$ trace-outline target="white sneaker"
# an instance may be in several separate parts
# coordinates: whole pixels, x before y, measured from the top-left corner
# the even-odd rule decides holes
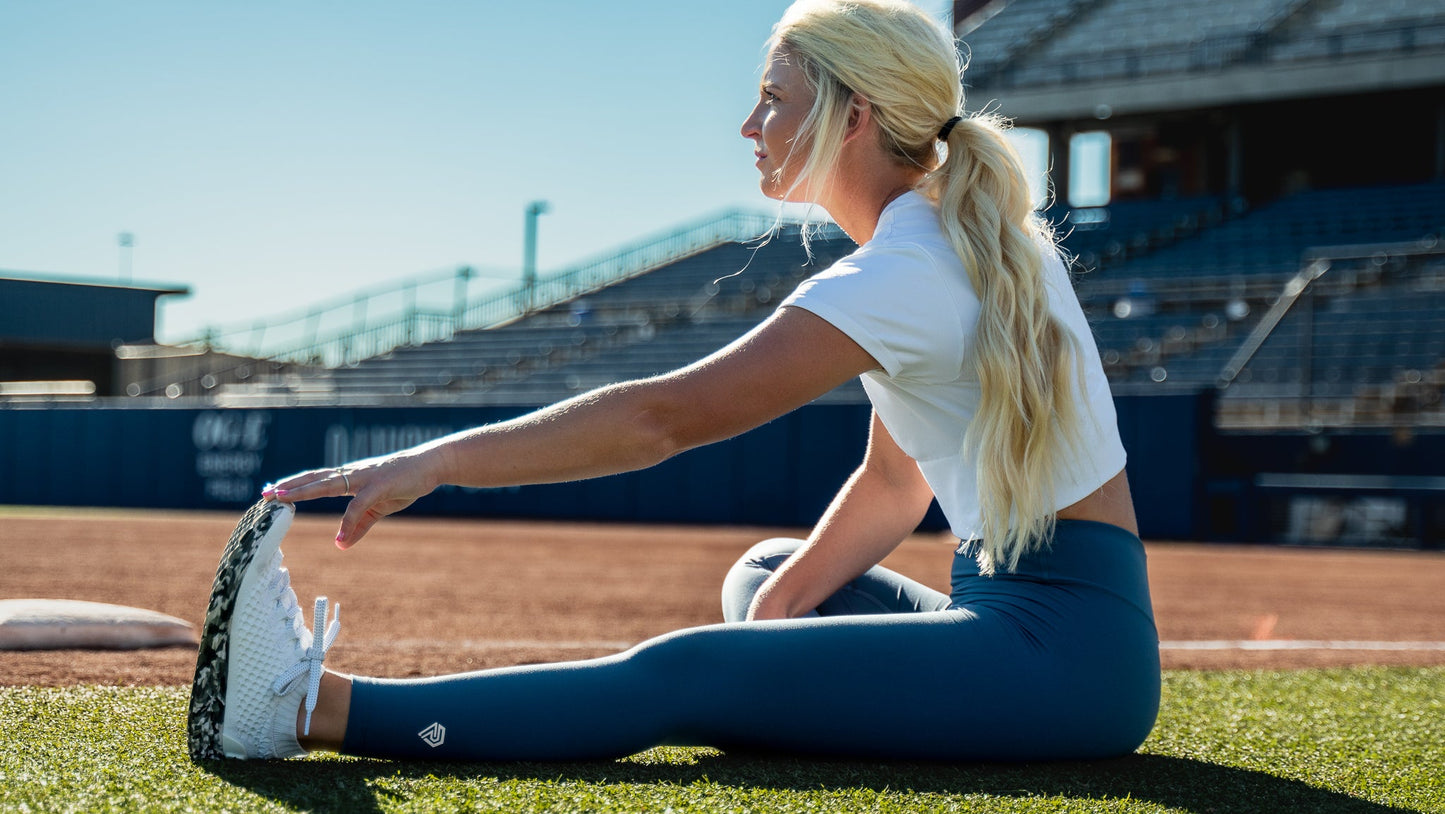
[[[232,758],[282,758],[306,755],[296,735],[297,716],[304,699],[306,711],[303,734],[309,734],[312,711],[315,707],[324,658],[339,632],[339,609],[323,633],[328,604],[325,596],[316,600],[313,631],[306,629],[279,547],[295,513],[293,505],[263,500],[250,508],[235,529],[223,553],[210,597],[193,684],[188,723],[188,747],[193,760]]]

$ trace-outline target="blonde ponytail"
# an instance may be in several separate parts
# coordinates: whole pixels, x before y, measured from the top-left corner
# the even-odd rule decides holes
[[[924,192],[938,203],[944,230],[963,262],[981,304],[973,356],[982,398],[964,439],[963,454],[976,457],[978,493],[982,519],[979,562],[986,572],[1000,565],[1012,571],[1022,555],[1052,537],[1055,515],[1053,474],[1059,457],[1077,433],[1078,418],[1073,396],[1078,354],[1073,336],[1052,313],[1043,271],[1043,250],[1052,244],[1048,228],[1035,213],[1021,160],[1003,133],[1007,123],[994,115],[966,115],[949,134],[946,162],[927,177]]]
[[[958,453],[977,462],[980,567],[987,573],[1000,566],[1012,571],[1021,556],[1051,538],[1055,519],[1054,468],[1079,431],[1073,384],[1079,355],[1074,337],[1051,313],[1042,252],[1053,251],[1051,232],[1035,214],[1021,160],[1003,134],[1007,122],[989,114],[966,115],[952,128],[940,154],[939,129],[963,108],[960,64],[953,36],[912,4],[898,0],[800,0],[790,7],[774,30],[771,46],[797,59],[819,97],[796,140],[807,148],[799,182],[821,189],[834,180],[849,96],[857,92],[869,101],[881,138],[897,162],[926,171],[918,190],[937,204],[944,232],[961,259],[982,305],[972,355],[982,398]]]

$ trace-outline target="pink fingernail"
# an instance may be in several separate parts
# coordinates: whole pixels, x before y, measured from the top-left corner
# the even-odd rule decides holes
[[[344,532],[338,532],[334,541],[338,544],[345,544],[345,537]]]
[[[274,490],[274,495],[277,497],[283,497],[288,496],[289,490]]]

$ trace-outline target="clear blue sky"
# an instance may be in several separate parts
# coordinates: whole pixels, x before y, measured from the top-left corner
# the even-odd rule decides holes
[[[538,264],[543,274],[714,211],[735,206],[764,210],[750,146],[736,131],[752,106],[764,40],[787,0],[670,0],[489,2],[485,0],[196,2],[192,0],[0,0],[0,269],[70,278],[119,280],[118,233],[134,233],[131,265],[134,282],[189,286],[194,294],[162,305],[159,337],[169,342],[189,338],[208,325],[233,325],[425,272],[467,264],[491,270],[520,268],[524,206],[540,198],[553,206],[541,221]],[[942,16],[948,0],[923,0],[922,7]]]

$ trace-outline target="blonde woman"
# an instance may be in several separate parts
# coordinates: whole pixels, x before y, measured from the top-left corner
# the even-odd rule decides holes
[[[674,373],[604,388],[508,422],[485,426],[392,455],[297,475],[268,488],[238,529],[218,572],[192,699],[190,738],[195,757],[287,758],[318,748],[375,757],[530,760],[612,758],[666,743],[773,749],[797,753],[932,759],[1079,759],[1134,751],[1154,725],[1159,695],[1158,642],[1112,402],[1089,329],[1047,232],[1035,218],[1018,159],[990,118],[965,115],[954,40],[937,22],[900,0],[801,0],[774,27],[757,105],[741,131],[755,145],[762,190],[770,198],[819,204],[859,245],[857,251],[803,283],[763,324],[725,349]],[[768,540],[748,552],[725,578],[723,624],[678,631],[609,658],[412,680],[380,680],[334,674],[320,665],[340,626],[318,599],[314,632],[305,629],[278,550],[297,501],[352,495],[335,542],[352,547],[380,520],[444,483],[483,487],[567,481],[638,469],[761,425],[860,375],[874,407],[866,456],[806,540]],[[935,497],[960,539],[947,596],[876,565],[914,529]]]

